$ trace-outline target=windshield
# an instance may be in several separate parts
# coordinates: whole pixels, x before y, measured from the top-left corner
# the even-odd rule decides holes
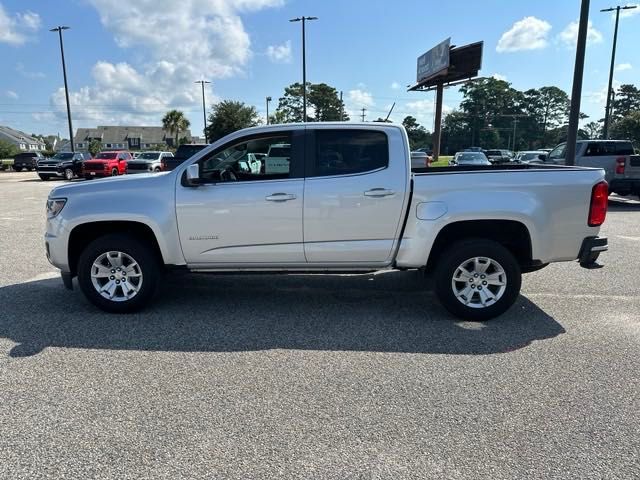
[[[117,155],[117,153],[113,152],[101,152],[103,153],[99,153],[96,157],[96,159],[115,159]]]
[[[486,155],[498,155],[498,156],[502,155],[501,151],[497,150],[488,150],[487,152],[486,150]]]
[[[550,152],[548,156],[548,159],[563,159],[565,155],[566,144],[563,144],[559,145]]]
[[[155,160],[159,158],[160,156],[160,152],[146,152],[139,154],[137,157],[137,159],[151,160]]]
[[[286,147],[279,147],[275,148],[271,148],[269,151],[268,156],[271,157],[290,157],[290,148]]]
[[[457,160],[460,162],[471,162],[477,160],[481,161],[485,161],[486,159],[485,155],[481,153],[470,152],[468,153],[462,153],[458,156]]]
[[[194,155],[202,150],[205,146],[193,145],[181,145],[176,152],[176,157],[184,158],[188,158]]]
[[[69,152],[64,152],[66,153],[58,153],[53,156],[52,159],[61,160],[67,160],[72,159],[74,154]]]
[[[523,153],[519,155],[518,159],[523,161],[527,161],[535,159],[538,159],[538,153]]]

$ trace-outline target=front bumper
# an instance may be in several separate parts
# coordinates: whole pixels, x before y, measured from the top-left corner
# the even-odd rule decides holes
[[[596,261],[601,253],[608,250],[608,239],[605,237],[588,237],[583,240],[578,259],[581,267],[590,269],[602,267]]]

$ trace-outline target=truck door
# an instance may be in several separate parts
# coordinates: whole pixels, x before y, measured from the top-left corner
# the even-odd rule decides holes
[[[194,187],[185,186],[181,178],[177,178],[176,205],[179,234],[184,257],[191,267],[210,268],[239,267],[266,267],[270,264],[281,267],[287,264],[305,264],[302,225],[304,178],[304,128],[258,134],[237,138],[216,149],[198,161],[201,185]],[[279,145],[278,168],[266,160],[266,153],[275,145]],[[248,166],[247,158],[262,161],[262,167]]]
[[[308,263],[334,264],[362,264],[375,265],[389,263],[404,220],[403,216],[409,183],[407,148],[399,131],[380,129],[344,128],[336,129],[308,126],[306,175],[304,195],[304,229],[305,255]]]

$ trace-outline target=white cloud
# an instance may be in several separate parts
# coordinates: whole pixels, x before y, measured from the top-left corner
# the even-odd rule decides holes
[[[275,63],[287,63],[291,62],[291,41],[287,40],[284,44],[280,45],[274,45],[268,46],[266,50],[266,54],[271,61]]]
[[[497,80],[506,81],[507,81],[507,77],[504,75],[498,73],[494,73],[491,77]]]
[[[19,96],[16,92],[11,90],[7,90],[5,93],[8,98],[14,99],[18,99],[19,97]]]
[[[633,68],[632,64],[628,63],[620,63],[622,64],[618,64],[615,68],[615,70],[620,72],[623,71],[631,70]]]
[[[429,99],[419,100],[406,103],[401,113],[402,118],[408,115],[415,117],[419,124],[425,127],[427,130],[432,131],[434,122],[435,110],[435,106],[433,97]],[[451,107],[445,104],[443,106],[443,117],[448,113],[452,111]]]
[[[113,34],[116,42],[121,48],[130,49],[145,60],[142,64],[114,63],[104,59],[95,64],[92,70],[93,83],[70,93],[74,116],[92,123],[130,123],[159,124],[162,115],[168,108],[197,109],[200,99],[200,87],[193,82],[200,79],[213,80],[242,74],[252,55],[250,38],[239,15],[264,8],[281,6],[284,0],[154,0],[87,0],[97,11],[104,28]],[[64,118],[64,91],[60,89],[53,93],[51,99],[59,118]],[[217,100],[208,92],[207,104]],[[193,123],[200,121],[201,115],[196,115]]]
[[[577,41],[579,25],[579,21],[573,21],[558,35],[558,39],[568,47],[571,48],[575,48]],[[592,21],[589,21],[587,31],[587,43],[601,43],[603,40],[603,35],[593,27]]]
[[[394,81],[391,85],[390,88],[394,90],[396,90],[400,89],[400,84],[398,82]]]
[[[348,97],[349,101],[356,109],[364,107],[369,108],[375,104],[371,93],[365,91],[360,89],[356,89],[348,91]]]
[[[507,31],[503,33],[497,45],[496,49],[498,53],[541,49],[545,48],[548,44],[547,38],[552,26],[547,22],[532,16],[528,16],[514,23],[512,27]]]
[[[39,29],[41,25],[41,20],[39,15],[30,11],[23,13],[17,13],[9,17],[2,4],[0,4],[0,43],[6,43],[12,45],[21,45],[31,39],[31,35]]]

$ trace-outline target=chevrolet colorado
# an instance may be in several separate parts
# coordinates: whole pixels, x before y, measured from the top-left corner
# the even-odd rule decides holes
[[[443,305],[457,317],[484,321],[506,311],[520,294],[521,274],[539,269],[552,262],[578,260],[583,267],[593,267],[599,254],[607,249],[607,240],[597,236],[607,210],[607,186],[602,169],[538,165],[454,166],[411,170],[408,138],[402,126],[365,123],[317,123],[258,127],[235,132],[217,141],[170,172],[129,176],[53,188],[47,202],[46,254],[50,262],[61,270],[64,285],[71,289],[74,276],[85,296],[97,306],[112,313],[138,310],[151,301],[165,271],[180,267],[199,272],[369,272],[385,269],[423,269],[434,274],[436,294]]]

